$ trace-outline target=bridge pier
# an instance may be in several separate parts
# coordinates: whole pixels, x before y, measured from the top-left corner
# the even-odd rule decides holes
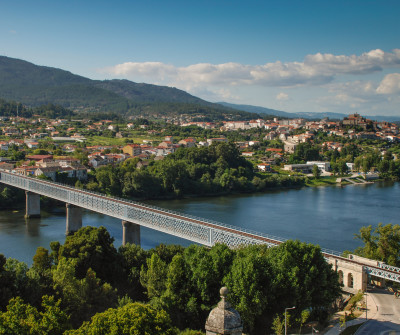
[[[36,218],[40,217],[40,195],[29,191],[25,191],[26,195],[26,209],[25,218]]]
[[[66,235],[70,235],[78,230],[82,227],[82,208],[68,203],[66,205]]]
[[[123,232],[122,245],[126,245],[128,243],[135,244],[139,246],[140,246],[140,225],[139,225],[135,223],[123,220],[122,222]]]

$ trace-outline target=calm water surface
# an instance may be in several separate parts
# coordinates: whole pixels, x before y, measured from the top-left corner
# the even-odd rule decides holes
[[[288,190],[248,195],[241,195],[177,200],[153,201],[148,203],[162,207],[265,233],[276,236],[318,244],[322,247],[339,251],[356,248],[361,243],[353,238],[362,226],[376,225],[380,222],[385,223],[400,224],[400,183],[376,183],[365,185],[350,185],[343,187],[304,188],[297,190]],[[50,241],[59,241],[63,243],[65,239],[65,209],[56,208],[48,212],[42,211],[42,218],[25,221],[24,212],[0,211],[0,252],[7,257],[13,257],[30,264],[38,246],[49,248]],[[121,246],[122,236],[121,220],[87,211],[83,215],[83,226],[105,226],[114,238],[116,247]],[[142,247],[149,249],[161,243],[177,243],[187,246],[190,242],[142,227],[141,236]]]

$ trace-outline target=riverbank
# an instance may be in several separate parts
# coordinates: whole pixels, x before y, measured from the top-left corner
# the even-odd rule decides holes
[[[262,190],[254,190],[236,191],[229,190],[210,193],[206,193],[198,194],[194,193],[188,194],[165,194],[154,197],[136,197],[124,198],[128,200],[141,202],[144,201],[156,201],[184,199],[209,198],[214,198],[224,196],[249,195],[254,194],[261,194],[271,192],[276,192],[290,190],[297,190],[309,187],[318,187],[335,186],[340,187],[354,184],[343,178],[340,183],[337,181],[338,177],[334,176],[322,176],[318,178],[310,177],[304,177],[304,184],[299,185],[298,182],[293,185],[283,185],[266,187]],[[23,190],[15,188],[11,186],[0,184],[0,205],[0,210],[5,210],[22,209],[25,205],[25,195]],[[61,207],[65,205],[62,202],[52,199],[46,197],[42,197],[41,207],[45,209],[50,209],[57,206]],[[12,191],[5,192],[1,192],[5,187]],[[373,182],[384,182],[386,180],[379,179]],[[364,183],[359,184],[371,184],[372,182],[368,182]]]

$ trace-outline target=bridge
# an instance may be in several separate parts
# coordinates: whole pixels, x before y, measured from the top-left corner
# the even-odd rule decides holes
[[[26,191],[26,211],[25,218],[40,217],[40,195],[66,202],[66,235],[70,234],[82,227],[82,209],[86,209],[121,219],[123,232],[122,244],[133,243],[140,245],[140,226],[143,226],[211,247],[217,243],[223,243],[233,248],[243,245],[260,244],[266,244],[270,247],[276,246],[286,241],[284,239],[202,218],[197,217],[128,200],[109,196],[95,192],[79,189],[58,183],[42,180],[0,170],[0,182]],[[325,258],[339,274],[339,279],[348,291],[366,290],[368,275],[400,283],[400,268],[390,266],[384,263],[352,255],[347,258],[342,257],[341,253],[325,249],[321,249]]]

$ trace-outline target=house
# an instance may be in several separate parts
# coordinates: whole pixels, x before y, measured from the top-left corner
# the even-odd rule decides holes
[[[354,171],[355,169],[355,164],[353,163],[346,163],[347,168],[351,171]]]
[[[123,153],[128,154],[132,157],[135,156],[140,155],[142,151],[142,148],[137,144],[128,144],[122,148],[123,152]]]
[[[295,150],[298,145],[299,144],[291,141],[284,141],[284,151],[288,153],[294,153]]]
[[[150,162],[151,161],[146,160],[148,161],[140,161],[136,164],[136,168],[139,169],[149,166]]]
[[[87,171],[86,167],[82,166],[81,165],[72,167],[73,166],[62,166],[58,165],[58,166],[45,167],[41,167],[37,168],[36,169],[34,173],[35,176],[45,175],[46,177],[50,178],[54,181],[56,181],[57,175],[57,173],[63,173],[67,175],[67,177],[72,178],[76,178],[82,181],[87,179]]]
[[[39,148],[38,147],[39,143],[37,142],[27,142],[26,144],[28,148],[33,149]]]
[[[242,156],[248,157],[252,157],[254,154],[254,152],[242,152]]]
[[[162,142],[157,146],[164,148],[172,148],[173,146],[173,145],[172,141],[168,141],[166,140]]]
[[[7,142],[0,142],[0,150],[7,151],[8,151],[9,147],[9,143]]]
[[[183,147],[189,147],[187,148],[194,147],[196,146],[196,140],[193,138],[186,138],[188,139],[184,139],[178,142],[178,144],[185,146]]]
[[[10,171],[14,169],[14,164],[9,163],[5,162],[0,162],[0,169],[8,171]]]
[[[17,174],[26,175],[24,176],[34,175],[37,168],[38,167],[32,166],[22,166],[11,170]]]
[[[219,138],[213,138],[207,139],[208,144],[210,145],[217,142],[223,142],[228,143],[228,142],[227,138],[223,137]]]
[[[35,176],[45,175],[47,177],[53,180],[54,181],[56,181],[57,171],[58,173],[61,169],[60,166],[53,166],[51,167],[42,167],[36,168],[35,172],[34,173]]]
[[[78,166],[73,166],[75,167],[70,166],[66,167],[62,167],[61,171],[59,172],[66,173],[69,178],[76,178],[80,180],[81,181],[87,180],[87,170],[85,166],[80,165]]]
[[[262,163],[261,163],[257,165],[258,170],[264,172],[270,171],[270,164]]]
[[[89,165],[93,167],[94,168],[98,168],[98,167],[107,165],[108,161],[103,158],[100,156],[95,155],[89,159]]]
[[[289,171],[295,171],[307,174],[308,173],[312,173],[313,165],[303,164],[291,164],[287,165],[284,165],[284,170]]]
[[[267,140],[272,140],[276,138],[278,136],[276,132],[274,131],[269,132],[267,135],[265,135],[264,139]]]
[[[317,165],[320,170],[324,172],[332,170],[331,169],[330,162],[316,161],[307,161],[306,164],[309,165]]]
[[[126,158],[126,156],[122,154],[104,154],[105,158],[111,163],[116,163],[123,162]]]

